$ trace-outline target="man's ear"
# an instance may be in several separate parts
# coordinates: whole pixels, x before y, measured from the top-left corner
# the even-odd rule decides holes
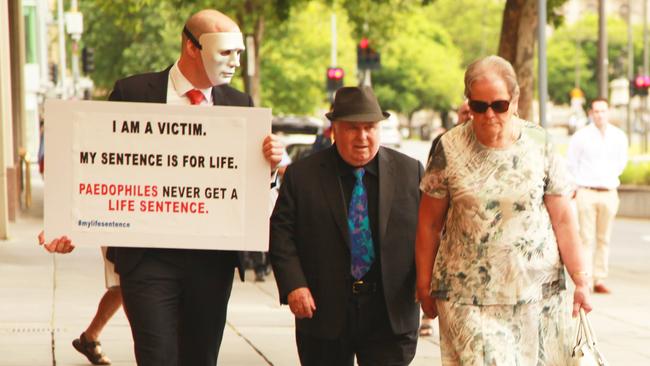
[[[196,58],[200,57],[200,51],[192,42],[192,41],[186,38],[184,41],[183,46],[186,54],[192,58]]]

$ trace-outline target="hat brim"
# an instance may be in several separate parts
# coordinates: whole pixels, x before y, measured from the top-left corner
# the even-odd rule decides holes
[[[387,119],[390,115],[390,113],[383,111],[381,115],[376,113],[355,114],[345,115],[336,115],[332,112],[326,113],[325,116],[332,122],[336,121],[359,122],[378,122]]]

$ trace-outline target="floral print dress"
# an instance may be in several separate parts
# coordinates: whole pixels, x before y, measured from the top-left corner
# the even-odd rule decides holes
[[[521,129],[520,137],[512,146],[502,149],[484,146],[475,137],[472,121],[456,127],[444,134],[435,150],[420,187],[423,192],[435,198],[449,198],[449,205],[444,230],[435,261],[430,294],[437,298],[439,316],[443,365],[570,365],[571,337],[567,333],[570,322],[570,305],[566,298],[564,269],[548,213],[543,200],[545,195],[568,194],[572,188],[560,157],[554,153],[547,140],[545,130],[532,123],[513,117],[512,123]]]

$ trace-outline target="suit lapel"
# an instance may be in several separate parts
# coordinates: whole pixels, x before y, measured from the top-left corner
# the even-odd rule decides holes
[[[340,230],[345,242],[348,247],[350,246],[349,239],[349,234],[347,224],[347,213],[341,185],[339,178],[338,164],[337,164],[335,152],[336,147],[332,146],[329,150],[329,154],[327,154],[321,163],[320,177],[319,181],[335,221]]]
[[[167,97],[167,91],[169,76],[170,67],[161,72],[154,75],[156,76],[148,82],[148,86],[149,90],[147,92],[148,97],[148,101],[152,103],[166,103]]]
[[[379,199],[378,208],[379,240],[379,244],[383,246],[387,227],[388,220],[392,206],[392,202],[396,187],[396,180],[393,161],[382,146],[378,151],[379,169]]]
[[[234,105],[223,86],[216,86],[212,88],[213,105],[217,105],[224,106],[229,106]]]

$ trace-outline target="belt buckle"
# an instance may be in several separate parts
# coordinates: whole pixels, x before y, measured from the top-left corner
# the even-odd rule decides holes
[[[358,280],[352,283],[352,293],[354,294],[358,294],[362,292],[362,288],[365,284],[363,280]]]

